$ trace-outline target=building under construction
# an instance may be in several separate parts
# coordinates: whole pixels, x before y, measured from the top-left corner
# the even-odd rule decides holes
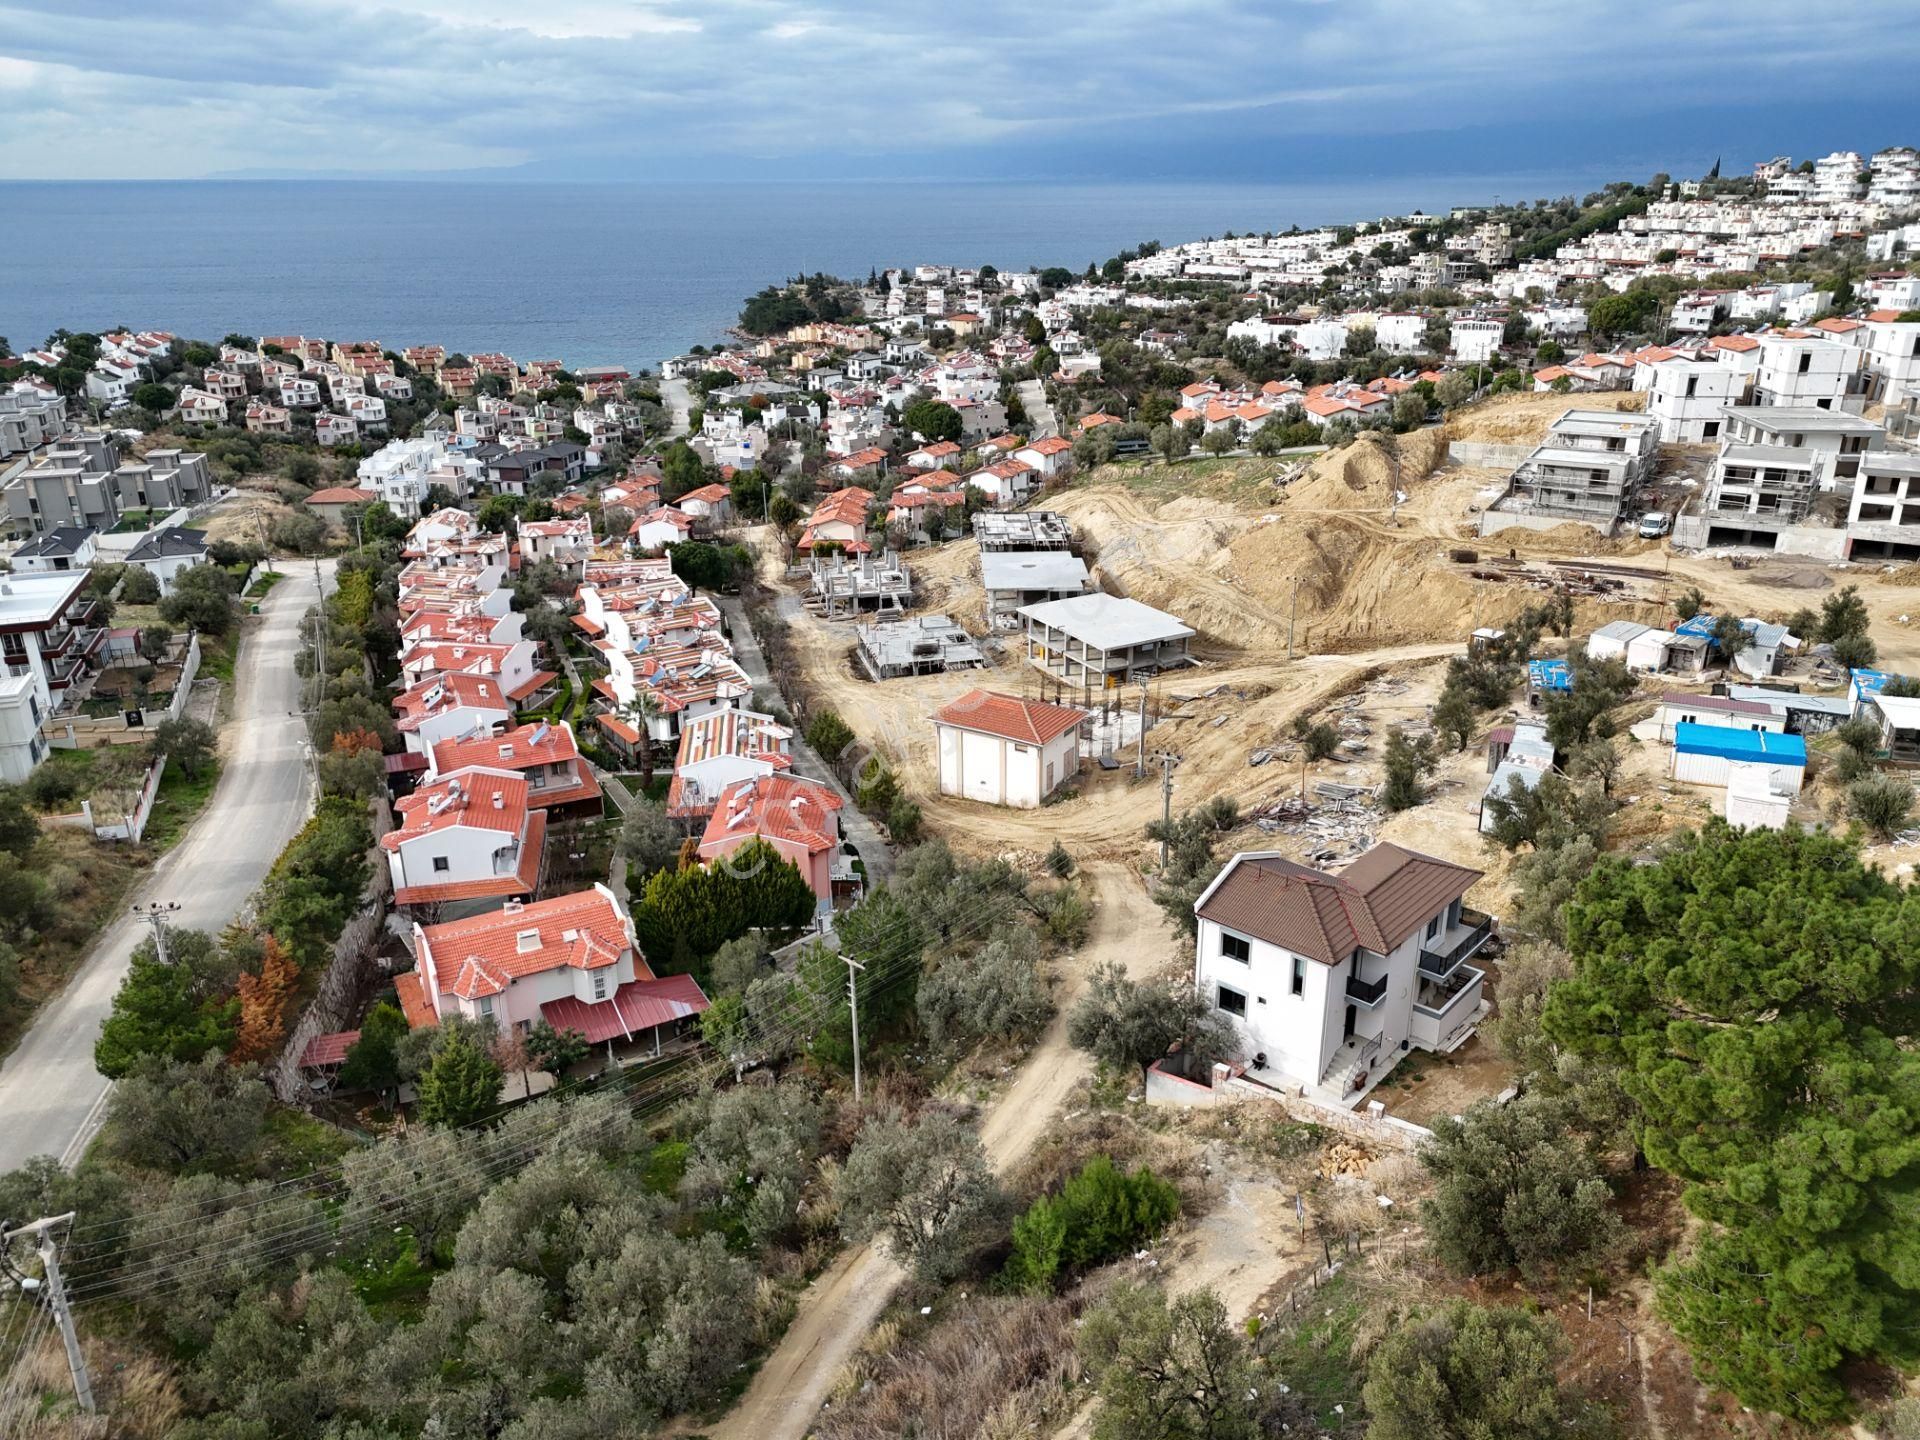
[[[1657,421],[1639,413],[1569,409],[1553,422],[1543,442],[1511,473],[1507,495],[1481,514],[1479,530],[1484,537],[1513,526],[1542,530],[1571,520],[1588,524],[1609,534],[1630,505],[1634,492],[1651,477],[1657,463],[1659,436]]]
[[[1048,511],[983,511],[972,516],[973,532],[982,552],[1015,551],[1068,551],[1072,545],[1071,527],[1063,515]]]
[[[909,607],[912,579],[897,553],[889,549],[877,555],[837,553],[810,557],[808,606],[827,619],[852,617],[864,613],[900,613]]]
[[[864,673],[876,681],[984,667],[987,659],[971,635],[947,616],[935,615],[858,625],[856,632],[858,647],[856,653]]]
[[[1067,691],[1098,691],[1193,663],[1188,646],[1195,632],[1173,616],[1128,598],[1093,593],[1022,607],[1018,613],[1025,624],[1026,655],[1031,665],[1063,682]]]

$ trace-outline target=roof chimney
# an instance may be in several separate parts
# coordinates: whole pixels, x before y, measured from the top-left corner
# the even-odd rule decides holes
[[[492,800],[493,807],[496,811],[504,809],[504,794],[497,790],[493,793]]]

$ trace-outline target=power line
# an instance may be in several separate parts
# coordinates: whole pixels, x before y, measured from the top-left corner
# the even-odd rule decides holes
[[[110,1273],[75,1288],[75,1303],[102,1298],[139,1299],[214,1272],[231,1262],[225,1259],[200,1260],[183,1272],[171,1272],[150,1257],[136,1265],[131,1256],[172,1247],[198,1226],[281,1201],[294,1201],[344,1179],[344,1167],[330,1167],[210,1217],[197,1207],[176,1207],[177,1224],[161,1233],[144,1236]],[[730,1061],[716,1052],[703,1056],[693,1049],[665,1065],[638,1070],[610,1088],[575,1092],[571,1095],[614,1094],[628,1099],[631,1115],[653,1114],[710,1087],[730,1069]],[[285,1225],[249,1240],[266,1248],[250,1262],[261,1267],[308,1249],[334,1253],[355,1230],[407,1209],[404,1199],[393,1206],[376,1201],[350,1202],[325,1234],[315,1227],[325,1219],[309,1215],[290,1217]],[[412,1199],[422,1202],[463,1187],[484,1188],[497,1176],[520,1166],[555,1134],[567,1112],[556,1105],[553,1126],[485,1157],[472,1167],[414,1189]],[[802,1002],[811,1014],[790,1006],[778,1019],[760,1029],[756,1038],[767,1047],[794,1047],[830,1020],[837,1006],[821,995]],[[924,946],[875,962],[867,987],[869,994],[885,993],[921,966]],[[967,937],[1013,912],[1013,896],[1006,893],[949,933],[948,939]],[[877,938],[897,939],[917,923],[907,916],[880,930]],[[87,1254],[109,1249],[111,1241],[94,1241]],[[147,1216],[124,1222],[101,1222],[101,1226],[140,1224]],[[489,1129],[489,1122],[481,1122],[470,1130]]]
[[[289,1196],[318,1191],[338,1182],[344,1169],[336,1165],[315,1170],[307,1175],[281,1182],[270,1192],[218,1213],[225,1215],[270,1204]],[[616,1085],[599,1091],[570,1091],[566,1094],[630,1091],[661,1077],[667,1068],[696,1063],[694,1049],[657,1066],[637,1067]],[[176,1229],[143,1239],[132,1251],[163,1247],[204,1222],[206,1216],[202,1206],[174,1206],[181,1223]],[[103,1230],[124,1233],[135,1227],[146,1227],[160,1211],[151,1211],[146,1214],[77,1226],[71,1234],[92,1236]],[[1004,917],[1012,908],[1012,894],[1002,893],[997,904],[952,932],[956,936],[968,935]],[[882,942],[897,942],[919,922],[906,915],[877,928],[874,938]],[[792,1041],[808,1025],[804,1018],[763,1028],[763,1038]],[[114,1248],[112,1239],[91,1239],[73,1248],[83,1257]],[[512,1109],[498,1111],[463,1129],[475,1131],[486,1129]],[[918,964],[922,956],[917,951],[894,958],[901,964]],[[812,1023],[823,1023],[827,1016],[824,1008]],[[886,962],[889,974],[894,962]]]

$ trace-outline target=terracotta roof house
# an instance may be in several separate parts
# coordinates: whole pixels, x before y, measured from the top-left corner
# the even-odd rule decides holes
[[[396,904],[403,907],[451,907],[449,914],[485,908],[510,897],[530,897],[537,891],[542,873],[547,823],[545,812],[529,809],[527,780],[508,771],[471,766],[439,775],[396,803],[397,826],[381,837],[380,846],[387,856]]]
[[[557,1029],[572,1029],[595,1045],[648,1047],[656,1052],[709,1005],[690,975],[656,978],[637,948],[627,911],[605,885],[527,904],[511,901],[492,914],[412,929],[417,968],[396,978],[396,987],[404,1011],[414,1028],[433,1025],[448,1013],[492,1020],[504,1030],[524,1030],[543,1018]]]
[[[769,715],[745,709],[717,710],[689,721],[682,727],[672,780],[666,798],[667,814],[673,818],[706,820],[712,814],[722,793],[733,785],[790,769],[793,731]]]
[[[473,765],[520,775],[527,784],[526,804],[541,811],[586,804],[597,817],[602,790],[578,748],[574,734],[568,722],[551,723],[543,719],[500,732],[465,738],[445,738],[432,745],[428,775],[433,779]]]
[[[822,782],[782,773],[730,784],[719,794],[698,848],[702,859],[712,864],[754,838],[763,839],[806,876],[824,912],[832,907],[837,884],[843,893],[853,877],[850,868],[835,864],[843,842],[839,813],[845,804],[837,792]]]

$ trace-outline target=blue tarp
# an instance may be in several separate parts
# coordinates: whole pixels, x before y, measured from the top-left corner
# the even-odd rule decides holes
[[[1868,700],[1878,695],[1889,679],[1893,678],[1893,673],[1861,668],[1850,671],[1854,695],[1859,700]]]
[[[1702,612],[1678,624],[1674,628],[1676,634],[1710,639],[1716,616]]]
[[[1528,661],[1528,682],[1532,688],[1559,691],[1571,690],[1573,686],[1571,671],[1566,661],[1557,659]]]
[[[1805,766],[1806,761],[1805,741],[1799,736],[1680,722],[1675,728],[1675,749],[1681,753],[1713,756],[1733,761]]]

